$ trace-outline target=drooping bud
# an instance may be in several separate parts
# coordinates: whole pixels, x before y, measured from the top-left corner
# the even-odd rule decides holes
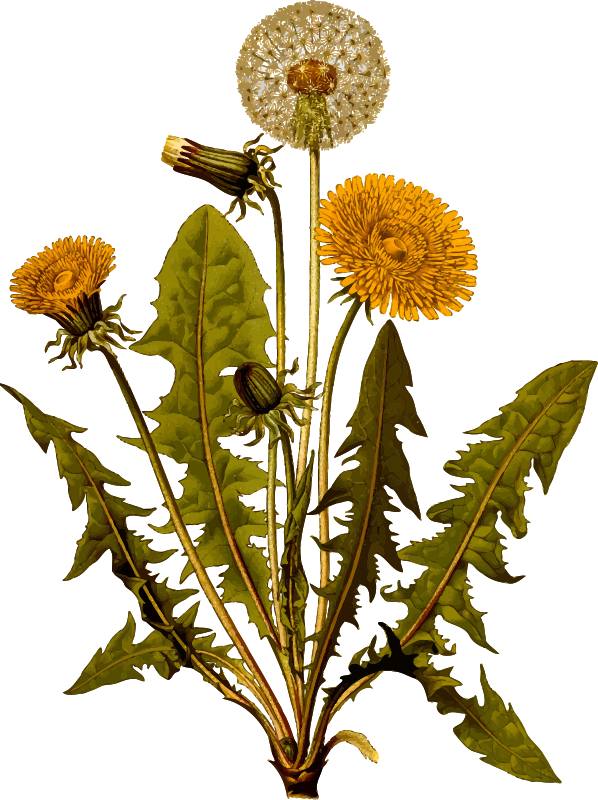
[[[190,139],[172,136],[168,136],[162,155],[162,161],[172,167],[177,172],[202,179],[229,195],[241,197],[251,186],[248,178],[258,176],[258,167],[255,161],[244,153],[213,148],[202,145]]]
[[[234,374],[234,383],[236,391],[244,404],[257,414],[265,414],[278,406],[282,397],[281,389],[269,371],[261,365],[253,362],[248,362],[241,365]]]
[[[256,139],[245,143],[243,152],[223,150],[202,145],[190,139],[173,136],[168,136],[162,153],[162,161],[173,168],[177,172],[204,180],[234,198],[228,213],[239,203],[241,208],[241,220],[245,215],[245,203],[263,213],[259,205],[249,198],[255,191],[262,201],[268,192],[280,184],[275,183],[272,172],[276,168],[271,156],[284,145],[272,149],[264,145],[250,146],[257,143],[263,134]]]

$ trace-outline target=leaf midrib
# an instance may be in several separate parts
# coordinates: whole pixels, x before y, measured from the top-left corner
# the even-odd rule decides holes
[[[70,691],[77,689],[79,689],[95,679],[102,674],[113,668],[119,664],[137,657],[138,656],[155,652],[168,653],[173,652],[178,654],[175,648],[153,647],[155,648],[149,648],[133,653],[128,654],[120,658],[98,671],[81,683],[74,685]]]

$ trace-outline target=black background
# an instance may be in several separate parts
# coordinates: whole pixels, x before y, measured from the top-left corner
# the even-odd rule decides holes
[[[248,31],[275,7],[265,4],[237,12],[224,29],[220,10],[201,10],[201,19],[178,20],[164,55],[159,27],[143,34],[119,21],[98,19],[84,39],[55,30],[60,46],[49,61],[36,56],[36,80],[19,80],[6,101],[27,114],[11,144],[6,177],[9,198],[3,267],[5,282],[1,382],[16,388],[46,412],[89,429],[77,439],[133,485],[106,488],[138,505],[158,508],[150,521],[162,526],[168,517],[145,455],[114,437],[138,435],[106,362],[98,352],[84,356],[84,370],[60,370],[68,361],[46,363],[58,350],[42,351],[57,329],[51,320],[16,309],[9,301],[9,276],[29,258],[62,236],[96,235],[115,247],[117,267],[101,292],[104,307],[126,292],[121,315],[127,327],[146,330],[155,318],[156,275],[185,218],[206,202],[225,212],[231,199],[204,183],[175,173],[159,160],[166,134],[189,137],[209,146],[240,150],[261,131],[248,120],[236,89],[235,59]],[[555,92],[547,62],[540,77],[530,56],[512,56],[507,64],[486,44],[468,44],[468,57],[443,47],[408,81],[397,20],[364,4],[352,7],[369,20],[381,36],[392,71],[389,97],[376,123],[348,144],[322,154],[320,196],[347,178],[372,172],[392,174],[430,190],[459,212],[475,243],[479,266],[473,300],[451,318],[396,323],[413,373],[413,397],[429,438],[423,440],[400,429],[424,521],[404,510],[392,519],[400,546],[441,530],[424,517],[431,504],[455,495],[441,466],[477,438],[461,433],[496,415],[532,377],[562,361],[597,357],[586,341],[591,297],[574,283],[562,221],[573,214],[573,200],[557,184],[567,165],[559,161],[553,112]],[[138,619],[137,601],[112,574],[108,554],[76,581],[63,583],[88,517],[85,505],[73,514],[64,481],[59,481],[53,447],[45,457],[28,434],[20,406],[3,392],[0,399],[5,428],[3,490],[10,512],[4,529],[18,601],[12,607],[19,676],[51,711],[32,717],[40,751],[54,738],[58,718],[64,754],[53,761],[43,780],[56,787],[74,762],[92,763],[93,783],[100,791],[111,787],[114,773],[98,769],[97,752],[118,772],[121,788],[135,787],[138,774],[159,765],[156,779],[180,791],[205,789],[211,774],[222,797],[243,797],[259,787],[260,797],[283,798],[282,782],[266,762],[270,749],[256,722],[238,707],[224,706],[216,692],[188,669],[169,682],[145,670],[145,683],[130,681],[79,697],[63,696],[92,657],[125,624],[128,610]],[[572,699],[563,644],[575,607],[579,569],[568,541],[588,537],[589,429],[594,397],[590,391],[587,414],[559,466],[548,497],[532,473],[525,508],[530,533],[524,542],[505,540],[509,573],[528,576],[520,584],[502,587],[469,569],[474,607],[485,612],[487,638],[501,656],[477,648],[462,631],[438,620],[439,631],[458,644],[455,659],[434,659],[437,669],[452,665],[466,697],[478,694],[480,661],[491,684],[514,709],[563,782],[566,706]],[[382,786],[392,798],[423,769],[444,782],[456,773],[481,786],[524,791],[523,782],[486,767],[452,735],[461,715],[439,716],[415,681],[388,673],[335,717],[329,733],[345,728],[364,732],[381,754],[376,766],[345,744],[335,750],[319,784],[323,800],[349,785],[355,798]],[[299,355],[298,386],[305,382],[309,256],[309,156],[286,147],[274,156],[283,218],[287,291],[287,366]],[[360,312],[341,357],[332,409],[330,483],[341,468],[333,456],[349,431],[345,427],[357,400],[361,370],[385,318],[373,311],[374,329]],[[173,368],[164,360],[118,350],[117,354],[143,410],[153,410],[172,387]],[[251,209],[238,227],[271,289],[264,297],[275,321],[274,238],[268,202],[263,217]],[[349,305],[325,304],[336,288],[333,267],[322,267],[318,381],[323,381],[328,352]],[[362,631],[344,626],[338,647],[345,659],[369,642],[380,621],[395,623],[401,608],[378,600],[360,616]],[[273,657],[251,627],[247,638],[290,713]],[[307,536],[318,533],[316,517],[306,523],[304,553],[309,579],[317,582],[316,547]],[[249,452],[243,447],[247,440],[224,440],[232,452],[267,463],[266,442]],[[204,598],[196,622],[217,630],[216,644],[227,641]],[[159,569],[175,588],[185,559],[178,556]],[[186,467],[163,459],[176,496]],[[248,630],[245,607],[226,606],[243,633]],[[173,546],[170,539],[146,530],[157,548]],[[266,490],[243,501],[265,509]],[[393,582],[393,572],[380,561],[381,585]],[[404,563],[404,584],[422,571]],[[317,447],[319,417],[314,414],[311,447]],[[506,40],[516,47],[523,33],[505,32]],[[137,622],[136,642],[151,631]],[[145,521],[131,518],[129,526],[141,532]],[[332,659],[327,684],[340,671]],[[216,585],[223,567],[209,571]],[[275,339],[266,348],[275,361]],[[218,36],[218,49],[205,46]],[[554,143],[549,165],[545,152]]]

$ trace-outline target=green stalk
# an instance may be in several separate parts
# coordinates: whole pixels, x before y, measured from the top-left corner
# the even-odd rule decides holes
[[[361,301],[357,297],[351,306],[339,331],[331,351],[325,378],[321,410],[320,433],[318,464],[318,501],[319,503],[328,489],[329,451],[330,425],[332,396],[335,378],[340,356],[346,337],[361,306]],[[320,587],[324,588],[328,584],[330,568],[330,553],[320,550]],[[327,543],[329,539],[329,508],[319,513],[319,538],[321,543]],[[327,601],[325,597],[319,596],[315,629],[315,633],[319,632],[323,626],[326,613]],[[317,649],[317,641],[313,640],[312,663]]]
[[[310,253],[309,308],[309,332],[306,379],[306,386],[312,385],[316,380],[318,345],[319,312],[320,296],[320,261],[317,252],[319,245],[315,238],[315,230],[318,225],[318,220],[320,196],[320,152],[319,147],[310,147]],[[306,409],[303,413],[303,424],[301,428],[297,467],[296,482],[300,480],[307,464],[312,411]],[[313,400],[307,400],[308,404],[313,405]]]
[[[301,728],[303,708],[303,660],[298,648],[296,637],[291,634],[287,644],[290,659],[293,665],[292,679],[296,688],[297,704],[296,719],[298,732]],[[284,458],[287,490],[287,516],[292,513],[295,503],[295,481],[294,466],[290,439],[286,431],[281,431],[281,446]],[[292,592],[290,584],[286,591]],[[284,414],[281,414],[282,421],[285,422]]]
[[[146,422],[131,388],[116,356],[104,349],[100,348],[111,368],[135,422],[157,479],[177,534],[202,588],[225,630],[255,676],[264,693],[268,710],[272,717],[277,735],[281,738],[293,736],[284,712],[255,659],[245,643],[223,603],[196,552],[190,536],[187,530]]]
[[[267,494],[267,537],[272,589],[272,600],[276,621],[280,646],[284,649],[287,645],[285,629],[282,623],[279,595],[279,573],[276,520],[276,506],[275,497],[277,462],[277,443],[272,443],[273,434],[270,432],[270,437],[268,453]]]
[[[277,444],[269,447],[268,460],[267,526],[268,550],[270,563],[272,586],[272,601],[277,624],[281,649],[273,648],[276,657],[285,680],[298,731],[301,725],[302,717],[301,705],[302,693],[295,679],[291,665],[292,656],[288,649],[287,631],[282,622],[279,592],[279,571],[276,522],[275,493],[276,471],[277,462],[276,452]],[[270,445],[273,436],[270,432]]]
[[[295,481],[294,466],[290,440],[288,435],[285,431],[281,431],[281,444],[285,466],[285,472],[287,487],[287,512],[291,514],[295,501]],[[282,421],[285,422],[284,414],[281,414]]]
[[[287,644],[286,631],[282,623],[279,596],[279,570],[276,523],[276,501],[277,443],[268,449],[267,505],[267,528],[268,550],[271,575],[273,607],[277,625],[280,645],[283,651],[273,648],[286,683],[298,730],[302,722],[301,702],[302,698],[300,689],[297,685],[289,661],[291,655],[286,652]],[[276,365],[277,375],[286,369],[286,305],[283,232],[280,204],[275,190],[270,188],[266,194],[271,206],[273,218],[276,249],[276,320],[277,354]]]
[[[353,302],[339,330],[331,351],[325,378],[321,412],[318,477],[319,475],[318,502],[322,499],[328,488],[329,445],[331,406],[334,383],[341,352],[349,330],[362,304],[357,297]],[[316,699],[319,673],[326,665],[321,665],[321,670],[317,670],[315,659],[319,644],[314,640],[311,662],[314,666],[308,683],[304,710],[305,714],[298,744],[298,758],[302,759],[307,748],[309,729]],[[328,553],[321,551],[320,559],[321,565],[320,587],[325,587],[329,581],[330,558]],[[329,541],[329,521],[328,508],[320,513],[320,542],[325,543]],[[320,632],[323,628],[326,615],[327,599],[319,597],[315,633]]]
[[[276,524],[276,503],[275,499],[277,462],[277,443],[272,446],[271,441],[268,454],[267,503],[267,537],[272,586],[273,605],[278,629],[278,635],[281,647],[286,647],[286,633],[281,621],[279,597],[278,556]],[[279,201],[276,192],[270,188],[266,193],[271,206],[273,218],[276,248],[276,295],[277,375],[285,369],[285,282],[283,236],[281,212]]]

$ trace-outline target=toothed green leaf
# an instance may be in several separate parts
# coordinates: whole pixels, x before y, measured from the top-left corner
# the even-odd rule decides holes
[[[474,695],[472,698],[462,698],[453,687],[441,686],[437,688],[429,699],[437,704],[438,711],[444,715],[451,713],[464,713],[464,720],[454,728],[455,734],[467,748],[482,755],[481,760],[518,778],[532,782],[561,783],[541,751],[528,735],[523,725],[510,704],[507,710],[502,699],[489,685],[482,665],[481,670],[481,682],[485,699],[481,706]]]
[[[179,506],[186,524],[206,526],[197,541],[196,551],[204,566],[226,566],[222,583],[224,602],[242,602],[263,637],[268,630],[241,576],[225,534],[210,473],[210,454],[214,469],[214,479],[236,542],[263,607],[270,620],[269,582],[270,574],[264,550],[251,540],[267,535],[264,512],[245,506],[239,499],[266,487],[267,474],[251,460],[234,456],[220,445],[218,438],[232,434],[234,419],[224,419],[233,400],[237,398],[232,375],[221,376],[224,370],[250,361],[271,367],[264,345],[274,333],[262,297],[268,286],[263,280],[250,250],[231,224],[213,207],[203,206],[192,214],[182,226],[157,279],[160,285],[159,298],[154,304],[159,315],[141,340],[130,348],[146,355],[160,355],[175,367],[174,385],[155,410],[147,415],[159,423],[152,435],[158,451],[188,466]],[[200,420],[203,400],[209,427],[209,454],[205,450]],[[181,576],[184,580],[191,572],[189,563]],[[139,440],[123,439],[132,444],[141,445]],[[205,276],[204,301],[200,301]],[[161,531],[173,530],[168,524]]]
[[[73,686],[63,693],[70,695],[83,694],[103,686],[119,683],[126,680],[145,680],[140,671],[143,666],[153,666],[163,678],[170,679],[178,669],[177,663],[179,659],[177,651],[168,640],[168,639],[157,631],[153,631],[145,640],[137,644],[133,644],[136,626],[132,615],[129,611],[126,625],[110,641],[103,652],[100,648],[89,663]]]
[[[57,417],[45,414],[23,395],[11,387],[0,384],[9,393],[22,404],[29,431],[46,453],[51,442],[54,445],[60,477],[66,479],[73,510],[77,509],[85,499],[87,503],[88,519],[84,534],[78,543],[74,563],[65,581],[80,576],[108,550],[112,552],[114,562],[124,564],[127,560],[127,553],[130,549],[138,563],[160,563],[173,554],[175,550],[160,552],[151,549],[148,544],[152,541],[136,535],[127,528],[127,518],[131,516],[147,516],[155,510],[142,508],[128,504],[121,498],[111,495],[105,488],[104,483],[120,486],[129,486],[130,482],[104,467],[94,454],[73,439],[71,433],[84,433],[86,429],[71,424]]]
[[[405,603],[409,613],[398,625],[402,642],[412,641],[413,630],[419,631],[439,614],[447,621],[463,629],[480,646],[493,650],[486,640],[481,612],[472,607],[466,569],[470,563],[488,577],[501,582],[512,583],[520,579],[509,574],[502,556],[504,538],[495,527],[499,515],[516,539],[527,533],[527,521],[524,516],[524,493],[530,489],[525,480],[533,466],[547,492],[564,449],[571,440],[583,414],[588,388],[596,367],[596,361],[572,361],[547,369],[518,391],[516,400],[501,409],[501,413],[469,433],[493,436],[493,440],[470,444],[468,451],[459,451],[459,458],[448,462],[444,468],[450,475],[469,480],[466,484],[453,486],[462,496],[431,506],[427,517],[448,527],[433,538],[412,543],[398,552],[401,559],[422,565],[427,568],[412,586],[405,588],[399,585],[395,591],[381,593],[387,600]]]
[[[386,488],[392,489],[406,507],[419,517],[419,508],[411,480],[409,466],[396,433],[396,426],[400,424],[415,434],[426,435],[407,387],[412,385],[411,372],[394,324],[390,320],[380,331],[364,369],[357,408],[348,424],[352,431],[336,455],[341,455],[356,450],[345,460],[358,462],[358,466],[340,474],[312,514],[318,513],[334,504],[348,500],[353,504],[346,519],[337,521],[348,529],[320,548],[341,555],[340,566],[336,577],[323,589],[313,588],[316,593],[328,599],[328,614],[323,633],[319,638],[320,659],[326,659],[333,654],[342,623],[349,622],[355,624],[359,586],[365,586],[373,600],[378,578],[377,556],[381,556],[392,566],[400,571],[401,565],[386,512],[397,510],[390,501]]]

